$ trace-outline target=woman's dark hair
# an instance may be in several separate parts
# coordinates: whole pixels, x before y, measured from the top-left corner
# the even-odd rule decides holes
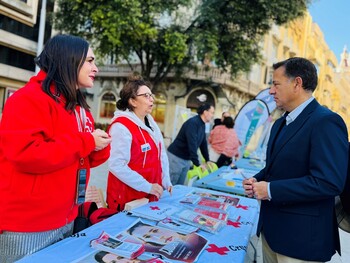
[[[109,252],[103,251],[98,251],[100,252],[96,253],[94,257],[96,261],[100,263],[104,263],[103,258],[105,255],[109,254]]]
[[[133,235],[133,232],[138,228],[143,226],[150,227],[149,225],[145,225],[141,222],[138,222],[129,229],[128,232],[131,235]],[[149,244],[150,245],[158,247],[162,245],[159,244],[154,242],[149,241],[145,241],[145,240],[139,237],[136,238],[143,240],[142,241]]]
[[[133,106],[129,103],[129,99],[134,98],[136,98],[138,89],[142,86],[146,86],[151,89],[151,84],[147,81],[146,81],[139,75],[135,73],[134,74],[129,76],[127,80],[119,94],[120,98],[117,102],[117,108],[124,111],[128,109],[132,111],[134,110]]]
[[[224,117],[223,124],[224,125],[228,128],[233,128],[234,126],[234,121],[232,117]]]
[[[51,38],[46,44],[43,50],[39,56],[35,58],[35,62],[47,75],[42,84],[43,91],[58,102],[59,96],[62,94],[66,101],[65,106],[65,110],[73,111],[77,104],[87,110],[89,107],[80,89],[77,89],[78,81],[78,75],[81,68],[85,61],[89,47],[88,42],[82,38],[70,35],[60,34]],[[55,85],[56,90],[52,91],[50,87],[51,83]]]
[[[212,106],[212,105],[208,103],[203,103],[205,104],[201,104],[197,109],[197,113],[200,115],[202,115],[204,111],[205,111],[209,110]]]

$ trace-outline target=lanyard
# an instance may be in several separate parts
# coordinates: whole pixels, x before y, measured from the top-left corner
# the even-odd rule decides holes
[[[84,108],[80,107],[80,109],[79,114],[76,109],[74,110],[79,132],[81,132],[85,131],[86,125],[86,112]]]
[[[86,182],[87,170],[86,168],[83,168],[84,164],[84,158],[80,158],[79,162],[80,166],[77,172],[77,176],[76,203],[80,203],[84,201],[85,195],[85,186]],[[76,108],[74,111],[78,127],[79,132],[84,132],[86,127],[86,121],[87,117],[86,116],[86,112],[84,108],[80,107],[79,114]]]
[[[79,107],[80,109],[79,114],[76,109],[74,111],[78,127],[79,132],[84,132],[86,127],[86,121],[87,117],[86,116],[86,112],[84,108],[80,107]],[[84,164],[84,158],[81,158],[80,161],[80,165],[83,166]]]

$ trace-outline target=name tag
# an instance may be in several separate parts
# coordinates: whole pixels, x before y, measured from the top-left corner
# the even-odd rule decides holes
[[[141,151],[144,152],[149,151],[151,148],[149,143],[147,143],[142,145],[141,146]]]

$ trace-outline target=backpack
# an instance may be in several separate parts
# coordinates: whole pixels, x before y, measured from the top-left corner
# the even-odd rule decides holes
[[[335,198],[335,208],[337,220],[339,228],[340,228],[346,232],[350,233],[350,152],[349,154],[348,167],[346,183],[343,191],[340,195]]]
[[[85,202],[81,204],[80,204],[78,208],[78,215],[74,222],[73,234],[74,234],[83,230],[91,226],[92,225],[102,221],[117,213],[117,211],[112,209],[102,207],[98,208],[97,204],[94,202]]]

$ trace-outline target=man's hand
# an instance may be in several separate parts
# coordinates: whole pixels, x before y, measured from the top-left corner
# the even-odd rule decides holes
[[[253,186],[254,197],[259,200],[269,200],[268,189],[268,183],[265,181],[259,181],[261,182],[257,182],[253,183],[252,188]]]
[[[257,182],[256,178],[252,177],[251,178],[245,179],[244,179],[242,183],[243,185],[244,191],[245,189],[245,194],[249,197],[254,197],[253,184]]]

